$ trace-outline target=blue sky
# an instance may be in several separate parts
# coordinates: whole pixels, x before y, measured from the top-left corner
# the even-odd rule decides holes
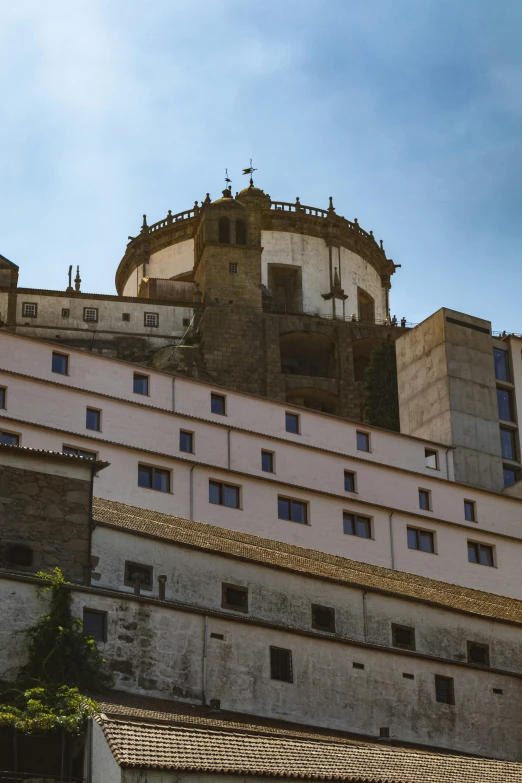
[[[382,237],[388,255],[403,266],[393,278],[392,311],[416,323],[444,305],[491,320],[495,329],[521,332],[522,242],[522,7],[520,0],[321,0],[154,0],[153,4],[128,0],[19,0],[0,4],[0,253],[19,265],[21,286],[65,289],[69,264],[80,264],[83,291],[114,293],[114,274],[130,234],[137,234],[144,211],[150,223],[189,207],[206,194],[219,196],[226,166],[236,190],[243,185],[240,172],[252,156],[257,167],[256,182],[274,198],[325,207],[331,194],[338,212]]]

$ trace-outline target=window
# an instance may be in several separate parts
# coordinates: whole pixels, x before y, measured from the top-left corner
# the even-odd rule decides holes
[[[240,509],[240,487],[229,485],[217,481],[209,480],[209,502],[214,504],[223,505],[232,508]]]
[[[151,466],[140,464],[138,466],[138,486],[163,492],[170,493],[170,471],[165,469],[158,468]]]
[[[106,642],[106,623],[107,613],[102,611],[93,610],[84,608],[83,613],[83,630],[84,634],[93,638],[97,642]]]
[[[395,624],[392,624],[392,645],[402,649],[415,650],[415,632],[414,628]]]
[[[133,393],[149,396],[149,376],[141,374],[134,373],[133,378]]]
[[[230,220],[226,217],[220,217],[218,225],[218,229],[219,243],[230,244]]]
[[[435,691],[436,701],[442,703],[453,705],[454,703],[454,682],[453,678],[446,677],[438,675],[435,675]]]
[[[89,451],[84,450],[79,448],[66,446],[64,445],[62,449],[62,453],[85,458],[90,459],[96,459],[96,453]]]
[[[497,380],[509,382],[510,378],[508,355],[507,351],[497,348],[493,348],[494,358],[495,376]]]
[[[130,322],[130,313],[122,313],[122,321],[125,322]]]
[[[10,564],[21,567],[31,567],[33,563],[33,549],[28,546],[20,544],[13,544],[8,551],[8,557]]]
[[[152,590],[153,584],[153,568],[150,566],[125,560],[124,582],[126,586],[134,587],[137,580],[139,579],[140,587],[147,590]]]
[[[429,553],[435,553],[434,540],[434,535],[432,532],[415,528],[409,527],[407,529],[407,540],[409,549],[417,550]]]
[[[292,658],[292,652],[289,650],[276,647],[270,647],[270,659],[271,679],[292,683],[293,681]]]
[[[285,417],[285,427],[287,432],[294,434],[299,434],[299,415],[294,413],[286,412]]]
[[[349,471],[344,471],[344,488],[346,492],[350,492],[355,493],[356,491],[356,473]]]
[[[419,489],[419,508],[427,511],[431,510],[431,491],[423,489]]]
[[[52,354],[52,372],[55,373],[66,375],[68,374],[68,363],[69,357],[66,355],[54,352]]]
[[[238,272],[238,264],[236,263],[229,263],[229,272],[232,274],[237,274]]]
[[[507,487],[512,485],[518,481],[519,477],[519,472],[517,469],[510,466],[504,465],[503,468],[504,486]]]
[[[308,524],[307,503],[305,502],[288,498],[278,497],[278,518],[284,520],[296,522],[302,524]]]
[[[403,678],[413,680],[415,679],[414,674],[408,673],[403,673],[402,676]]]
[[[371,538],[371,519],[367,517],[345,512],[343,514],[343,532],[346,534],[366,538]]]
[[[94,308],[84,307],[83,312],[83,320],[87,322],[98,322],[98,308]]]
[[[22,313],[23,317],[37,317],[37,310],[38,306],[37,303],[23,303],[22,308]]]
[[[474,501],[468,500],[464,500],[464,506],[465,520],[475,522],[477,521],[476,512],[476,505]]]
[[[62,316],[63,318],[67,318],[70,316],[70,312],[69,308],[62,308]]]
[[[4,387],[0,387],[0,409],[5,409],[6,407],[6,403],[7,389]]]
[[[353,662],[352,664],[353,668],[363,670],[365,669],[365,665],[363,663],[357,662]]]
[[[225,396],[215,393],[211,393],[211,412],[217,414],[222,415],[226,415],[226,400]]]
[[[489,647],[488,645],[471,641],[467,641],[467,659],[469,663],[486,666],[490,666],[489,655]]]
[[[180,442],[179,447],[180,451],[187,453],[194,453],[193,443],[194,441],[194,435],[192,432],[180,430]]]
[[[0,432],[0,444],[5,445],[10,445],[19,446],[20,435],[6,432]]]
[[[222,586],[222,608],[248,613],[248,588],[224,583]]]
[[[501,454],[504,459],[517,460],[517,452],[516,447],[515,434],[513,430],[500,427]]]
[[[183,318],[182,320],[182,324],[185,328],[186,327],[190,326],[190,319],[188,318]]]
[[[261,453],[262,471],[273,473],[274,471],[274,452],[264,451],[264,449]]]
[[[312,604],[311,610],[312,620],[312,628],[323,631],[335,633],[335,611],[333,608],[315,604]]]
[[[356,436],[357,450],[368,452],[370,452],[370,434],[365,432],[357,431]]]
[[[425,466],[430,469],[437,470],[439,469],[438,458],[438,451],[426,448],[425,451]]]
[[[512,395],[510,391],[502,389],[497,389],[498,414],[500,419],[507,421],[513,421],[513,408]]]
[[[146,312],[144,315],[144,326],[149,327],[159,327],[159,314],[157,313]]]
[[[482,544],[478,542],[468,541],[468,562],[493,567],[494,565],[493,547],[485,544]]]
[[[236,220],[236,244],[241,245],[247,245],[247,229],[245,221],[241,220]]]
[[[96,409],[88,408],[86,410],[86,428],[90,430],[101,431],[101,411]]]

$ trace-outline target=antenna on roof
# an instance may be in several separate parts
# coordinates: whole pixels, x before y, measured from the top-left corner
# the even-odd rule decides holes
[[[253,180],[252,176],[253,172],[257,170],[257,169],[252,166],[252,159],[250,159],[250,165],[248,168],[244,168],[242,173],[245,175],[250,174],[250,186],[253,186]]]

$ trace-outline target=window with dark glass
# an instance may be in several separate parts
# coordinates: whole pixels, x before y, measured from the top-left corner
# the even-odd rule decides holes
[[[392,645],[402,649],[415,650],[415,631],[413,627],[404,626],[396,624],[392,624]]]
[[[500,428],[501,453],[503,458],[512,460],[516,460],[517,456],[515,434],[513,430],[504,428]]]
[[[226,414],[226,400],[225,396],[219,394],[211,393],[211,412],[215,414],[224,415]]]
[[[335,612],[334,608],[328,607],[322,605],[312,604],[311,610],[312,620],[312,628],[322,631],[331,632],[335,632]]]
[[[245,221],[241,220],[236,220],[236,244],[243,245],[247,245],[247,227]]]
[[[512,395],[509,390],[499,389],[497,387],[497,392],[498,412],[499,418],[505,421],[513,421],[513,410]]]
[[[417,550],[429,553],[435,553],[434,542],[434,534],[431,532],[411,527],[407,527],[407,540],[409,549]]]
[[[476,522],[476,505],[474,501],[464,500],[464,507],[465,517],[466,521]]]
[[[130,322],[130,313],[122,313],[122,321],[126,322]]]
[[[219,235],[219,242],[221,243],[230,244],[230,223],[229,218],[223,217],[219,219],[218,229]]]
[[[510,466],[504,465],[503,467],[504,487],[510,486],[517,482],[519,477],[519,470]]]
[[[4,387],[0,387],[0,409],[5,409],[6,407],[6,403],[7,389]]]
[[[346,492],[350,492],[355,493],[356,491],[356,474],[351,471],[344,471],[344,488]]]
[[[149,376],[137,373],[134,373],[133,378],[133,392],[137,394],[145,395],[149,395]]]
[[[179,447],[180,451],[188,453],[193,453],[194,451],[193,445],[194,439],[194,435],[192,432],[180,430],[180,443]]]
[[[0,432],[0,443],[3,445],[10,445],[19,446],[20,435],[6,432]]]
[[[96,453],[79,448],[66,446],[64,445],[62,448],[62,453],[74,456],[77,456],[89,459],[96,459]]]
[[[146,590],[152,590],[153,586],[153,567],[151,566],[130,561],[125,561],[124,578],[125,585],[133,588],[139,579],[140,587]]]
[[[262,471],[267,472],[274,473],[274,456],[273,452],[265,451],[264,450],[261,452],[262,460]]]
[[[232,274],[238,274],[238,264],[234,262],[230,262],[232,263],[229,263],[229,272]]]
[[[367,538],[371,538],[371,519],[367,517],[351,513],[345,512],[343,514],[343,530],[344,534]]]
[[[236,486],[230,485],[215,481],[209,479],[209,502],[214,504],[223,505],[227,507],[239,509],[240,505],[240,488]]]
[[[62,308],[62,317],[64,318],[68,318],[70,315],[70,309],[68,308]]]
[[[486,566],[493,567],[494,563],[493,547],[488,545],[476,542],[468,541],[468,558],[469,562],[479,564]]]
[[[69,356],[59,353],[53,352],[52,355],[52,372],[54,373],[66,375],[68,374],[68,364]]]
[[[467,641],[467,659],[469,663],[486,666],[490,666],[489,657],[489,645],[471,641]]]
[[[27,545],[19,544],[14,544],[8,548],[8,558],[11,565],[22,567],[31,567],[33,563],[33,549]]]
[[[142,464],[138,464],[138,485],[143,488],[147,488],[163,492],[170,492],[170,471],[152,466]]]
[[[454,703],[454,682],[453,678],[437,675],[435,675],[435,694],[437,702],[453,705]]]
[[[93,638],[97,642],[106,642],[106,623],[107,613],[105,612],[83,608],[83,633],[88,636]]]
[[[271,679],[292,683],[293,682],[292,659],[292,652],[286,649],[275,647],[270,647],[270,659]]]
[[[101,411],[95,409],[87,408],[86,411],[86,428],[90,430],[101,431]]]
[[[230,609],[235,611],[248,612],[248,588],[246,587],[223,583],[222,586],[222,608]]]
[[[510,381],[509,360],[507,351],[502,350],[495,347],[493,351],[494,355],[495,378],[499,380],[508,382]]]
[[[357,447],[358,450],[366,452],[370,452],[370,437],[369,433],[357,431],[356,437]]]
[[[439,469],[438,464],[438,453],[436,450],[425,448],[425,466],[430,469],[437,470]]]
[[[425,510],[431,510],[431,492],[427,490],[423,489],[419,489],[419,505],[420,509]]]
[[[295,434],[299,434],[299,415],[294,413],[286,412],[285,417],[285,427],[287,432]]]
[[[282,497],[278,497],[278,518],[284,520],[296,522],[302,524],[307,524],[307,503],[305,502],[289,498]]]

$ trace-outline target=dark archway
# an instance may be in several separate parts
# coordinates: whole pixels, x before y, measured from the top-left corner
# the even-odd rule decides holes
[[[221,217],[219,220],[219,243],[230,244],[230,222],[229,218],[225,217]]]
[[[372,324],[375,323],[375,300],[363,289],[358,287],[358,318],[359,322]]]
[[[294,389],[287,391],[287,402],[295,405],[299,405],[317,411],[332,414],[338,414],[338,400],[337,396],[328,391],[308,387],[308,388]]]
[[[307,331],[299,331],[280,335],[280,342],[281,369],[282,373],[314,377],[333,378],[337,377],[336,344],[332,339],[320,333]]]
[[[235,226],[236,240],[236,244],[241,245],[247,245],[247,230],[246,221],[238,219],[236,222]]]

